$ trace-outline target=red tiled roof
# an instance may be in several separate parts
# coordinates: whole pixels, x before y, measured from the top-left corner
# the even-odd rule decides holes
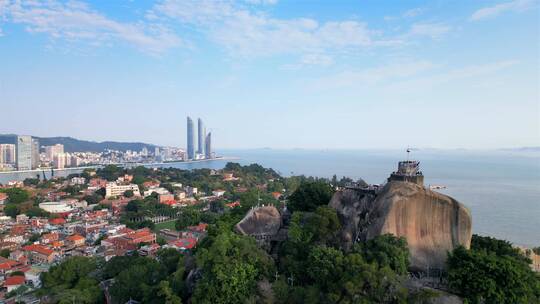
[[[85,238],[80,235],[71,235],[73,236],[69,236],[67,239],[70,241],[76,241],[85,240]]]
[[[54,251],[44,246],[40,245],[28,245],[21,248],[25,251],[31,251],[46,255],[48,256],[54,253]]]
[[[54,218],[49,220],[49,223],[55,225],[61,225],[65,223],[65,220],[62,218]]]
[[[239,206],[240,206],[240,202],[239,201],[235,201],[235,202],[225,204],[227,207],[232,208]]]
[[[8,270],[12,268],[14,266],[21,263],[11,260],[7,260],[1,263],[0,264],[0,270]]]
[[[188,226],[187,229],[190,230],[197,231],[201,232],[206,231],[208,224],[204,223],[199,223],[198,225],[194,226]]]
[[[174,200],[170,200],[166,201],[160,203],[163,204],[171,206],[176,204],[176,201]]]
[[[25,276],[13,276],[7,278],[4,283],[4,286],[14,286],[21,285],[25,283]]]
[[[169,244],[179,248],[187,249],[191,249],[195,247],[197,243],[197,239],[193,238],[184,238],[175,240],[169,242]]]

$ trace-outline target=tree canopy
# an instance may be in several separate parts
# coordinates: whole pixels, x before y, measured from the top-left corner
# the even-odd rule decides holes
[[[7,188],[5,189],[0,189],[0,192],[6,193],[8,196],[8,203],[15,204],[19,204],[26,201],[30,199],[30,195],[27,190],[20,188]]]
[[[450,287],[473,304],[480,303],[540,303],[540,277],[532,271],[529,265],[520,258],[516,258],[506,254],[498,254],[500,247],[496,246],[493,251],[472,249],[467,251],[464,247],[459,247],[449,254],[448,261],[448,278]]]
[[[220,304],[237,303],[245,303],[255,292],[257,281],[265,277],[269,277],[273,269],[273,263],[270,257],[261,249],[257,247],[255,240],[249,237],[240,236],[231,232],[225,232],[215,237],[207,248],[200,248],[197,253],[197,265],[203,270],[204,274],[202,278],[197,284],[193,297],[193,303],[216,303]]]
[[[288,208],[291,212],[298,211],[313,211],[319,206],[323,205],[327,205],[330,201],[334,192],[332,188],[329,183],[322,181],[315,181],[311,182],[305,182],[300,185],[289,198]]]
[[[64,261],[60,264],[52,267],[48,272],[43,273],[41,277],[42,283],[42,287],[41,292],[45,292],[59,303],[104,303],[104,297],[98,285],[99,282],[95,275],[95,271],[98,267],[98,262],[95,258],[79,257],[71,257]]]

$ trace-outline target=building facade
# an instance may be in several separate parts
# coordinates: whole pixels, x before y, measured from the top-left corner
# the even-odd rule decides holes
[[[140,196],[140,192],[138,187],[136,184],[120,185],[117,184],[113,182],[110,183],[109,182],[105,188],[106,190],[106,198],[122,196],[125,192],[129,190],[133,191],[135,197],[136,196]]]
[[[204,124],[202,120],[203,119],[198,118],[198,148],[197,153],[203,155],[205,154],[205,142],[206,132]]]
[[[7,164],[14,164],[16,161],[16,156],[15,158],[16,152],[16,146],[13,144],[0,144],[0,163]]]
[[[46,146],[45,148],[45,152],[47,160],[52,161],[57,154],[63,154],[64,152],[64,145],[60,144],[55,144],[57,145],[50,146]]]
[[[66,154],[64,153],[60,153],[58,154],[54,154],[52,161],[55,169],[64,169],[66,164]]]
[[[193,159],[195,158],[194,141],[194,126],[193,121],[188,115],[187,120],[187,158],[189,159]]]
[[[212,134],[211,132],[206,135],[205,144],[205,158],[209,159],[213,158],[212,147]]]
[[[36,138],[32,138],[32,157],[31,155],[32,161],[31,160],[32,165],[32,169],[35,169],[39,167],[40,163],[40,153],[39,140]]]
[[[16,151],[16,162],[17,170],[32,170],[32,137],[24,135],[22,136],[17,136]]]

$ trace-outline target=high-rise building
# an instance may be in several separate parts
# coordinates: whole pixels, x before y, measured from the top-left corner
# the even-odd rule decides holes
[[[212,133],[210,132],[206,135],[205,142],[205,158],[209,159],[213,158],[212,151]]]
[[[45,153],[47,160],[52,161],[53,161],[55,155],[59,154],[64,153],[64,145],[60,144],[55,144],[57,145],[49,146],[45,146]]]
[[[35,169],[39,167],[40,163],[40,155],[39,140],[36,138],[32,138],[32,169]]]
[[[32,170],[32,137],[24,135],[22,136],[17,136],[16,147],[16,162],[17,170]]]
[[[194,126],[193,121],[188,115],[187,120],[187,158],[189,159],[193,159],[195,158],[194,141]]]
[[[12,164],[16,162],[15,154],[16,148],[17,147],[13,144],[0,144],[0,163],[7,164]]]
[[[60,154],[56,154],[53,159],[53,165],[55,169],[64,169],[66,164],[67,155],[64,153],[58,153]]]
[[[197,153],[202,155],[206,154],[204,152],[205,145],[206,131],[202,119],[198,118],[198,148]]]

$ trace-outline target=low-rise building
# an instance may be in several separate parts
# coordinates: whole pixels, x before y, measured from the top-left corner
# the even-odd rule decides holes
[[[139,244],[154,244],[156,241],[156,235],[147,228],[143,228],[135,231],[129,229],[126,233],[116,237],[110,237],[102,241],[102,245],[115,248],[117,252],[121,253],[127,251],[136,250]]]
[[[77,247],[82,246],[85,244],[85,239],[83,236],[76,234],[74,235],[72,235],[66,238],[68,242],[71,246]]]
[[[13,276],[9,277],[5,280],[3,285],[8,293],[24,285],[25,285],[26,281],[25,276],[16,275],[18,276]]]
[[[113,183],[108,183],[106,187],[105,186],[106,192],[106,198],[122,196],[125,192],[129,190],[133,191],[134,196],[140,196],[140,192],[138,187],[136,184],[118,185],[117,183],[111,182]]]
[[[212,191],[212,194],[217,197],[222,197],[225,193],[227,191],[219,189],[217,190]]]
[[[51,249],[42,245],[38,245],[32,244],[34,245],[27,245],[22,248],[25,254],[32,264],[52,263],[56,257],[57,253]]]
[[[74,177],[70,180],[70,184],[73,185],[84,185],[86,183],[86,179],[83,177]]]

